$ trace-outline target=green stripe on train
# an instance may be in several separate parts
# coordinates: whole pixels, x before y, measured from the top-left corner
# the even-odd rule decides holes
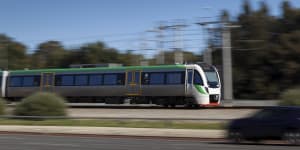
[[[209,94],[199,85],[194,85],[198,92],[200,92],[202,94]]]
[[[165,69],[184,69],[185,67],[185,65],[162,65],[160,66],[134,66],[116,67],[105,67],[87,68],[67,68],[49,69],[44,69],[26,70],[20,70],[10,71],[10,72],[12,75],[25,74],[39,73],[44,72],[58,73],[67,72],[65,73],[72,72],[88,72],[107,71],[116,71],[121,70],[119,71],[130,70],[143,70],[158,69],[156,70]]]

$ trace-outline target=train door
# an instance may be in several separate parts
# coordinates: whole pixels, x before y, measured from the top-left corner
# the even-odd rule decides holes
[[[127,88],[127,95],[130,96],[137,96],[141,94],[141,71],[139,70],[129,70],[131,71],[127,71],[127,80],[126,84]]]
[[[193,71],[194,73],[193,69],[187,69],[187,73],[186,78],[187,76],[186,81],[186,89],[185,87],[186,91],[186,95],[192,95],[193,83]]]
[[[53,73],[42,73],[41,76],[41,91],[49,92],[53,92],[54,88],[55,84],[54,86],[55,82],[54,84],[55,74]]]

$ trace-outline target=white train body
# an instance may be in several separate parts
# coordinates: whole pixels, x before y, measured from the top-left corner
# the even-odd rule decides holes
[[[107,104],[123,104],[128,102],[131,104],[154,104],[168,106],[184,105],[195,106],[216,106],[220,104],[221,96],[221,86],[218,72],[215,67],[202,63],[198,64],[174,65],[152,66],[139,66],[117,67],[82,68],[50,69],[29,70],[1,71],[1,96],[9,100],[19,100],[33,93],[41,91],[53,92],[65,97],[70,101],[91,102],[95,102]]]

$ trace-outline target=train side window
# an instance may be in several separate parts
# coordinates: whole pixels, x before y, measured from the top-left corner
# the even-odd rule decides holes
[[[115,74],[104,74],[103,84],[106,85],[117,85],[117,75]]]
[[[134,82],[139,84],[140,82],[140,72],[135,72],[135,81]]]
[[[32,86],[34,81],[34,77],[30,76],[26,77],[24,77],[23,80],[23,86],[28,87],[28,86]]]
[[[127,75],[127,81],[129,84],[133,82],[132,80],[133,76],[132,72],[128,72]]]
[[[188,71],[188,84],[192,84],[193,72],[192,68],[191,70],[190,68]]]
[[[150,79],[149,83],[152,84],[161,85],[159,84],[164,84],[165,78],[165,74],[163,73],[151,73],[150,75]]]
[[[34,80],[33,86],[40,86],[41,77],[40,76],[36,76],[35,75]]]
[[[125,73],[119,73],[117,76],[117,84],[120,85],[125,85]]]
[[[23,78],[21,77],[10,77],[9,84],[10,87],[21,87],[22,86],[22,82]]]
[[[142,84],[144,85],[148,85],[150,80],[150,74],[146,72],[142,73]]]
[[[183,80],[183,73],[181,72],[170,72],[172,73],[167,73],[166,84],[182,84],[183,82],[182,78]]]
[[[26,76],[24,77],[23,78],[23,86],[26,87],[30,87],[39,86],[40,84],[40,77],[36,76]]]
[[[89,78],[89,85],[93,86],[102,85],[102,80],[103,82],[102,75],[98,74],[94,74],[96,75],[90,75]]]
[[[61,85],[64,86],[73,86],[74,84],[74,76],[72,75],[65,75],[61,76]]]
[[[200,76],[199,72],[195,71],[194,72],[194,84],[201,85],[203,85],[203,81],[201,76]]]
[[[75,78],[75,85],[78,86],[84,86],[88,84],[88,76],[86,75],[76,75]]]
[[[56,75],[55,78],[55,86],[61,86],[61,76],[60,75]]]

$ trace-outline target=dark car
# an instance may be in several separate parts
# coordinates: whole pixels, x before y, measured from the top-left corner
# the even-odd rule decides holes
[[[300,107],[269,107],[271,108],[266,108],[260,111],[249,117],[233,120],[228,126],[228,138],[232,140],[237,143],[241,142],[243,140],[250,140],[254,141],[267,140],[284,140],[291,144],[296,145],[300,145]]]

